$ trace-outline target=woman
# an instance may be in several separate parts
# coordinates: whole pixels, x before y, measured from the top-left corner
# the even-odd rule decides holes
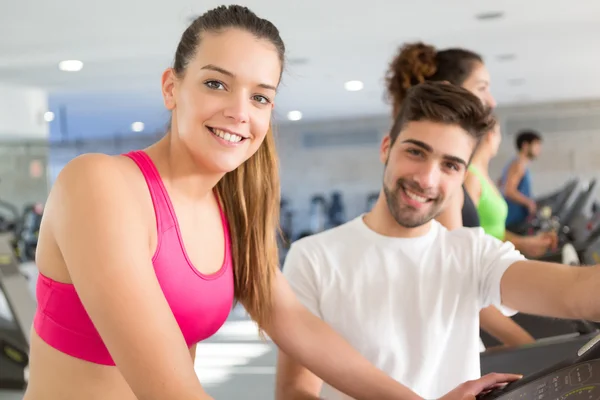
[[[399,108],[408,88],[424,81],[443,81],[463,87],[478,96],[486,107],[493,108],[497,105],[490,91],[490,76],[481,56],[469,50],[453,48],[438,51],[432,46],[420,42],[407,44],[402,47],[390,64],[386,78],[388,98],[392,101],[394,116]],[[506,345],[519,345],[533,342],[533,338],[511,319],[502,314],[496,307],[490,306],[480,312],[480,327]],[[469,227],[475,227],[480,225],[478,212],[464,187],[462,191],[453,196],[452,203],[448,205],[447,210],[436,219],[450,230],[464,226]]]
[[[555,245],[555,236],[548,233],[543,233],[536,236],[520,236],[506,230],[506,221],[508,213],[508,204],[497,188],[489,174],[489,164],[491,160],[497,154],[501,141],[500,124],[496,123],[495,128],[482,139],[473,157],[467,172],[464,185],[468,194],[477,210],[481,226],[486,233],[500,240],[511,242],[526,255],[530,257],[540,257]]]
[[[150,148],[118,156],[87,154],[72,160],[61,172],[49,196],[39,238],[37,261],[40,273],[37,290],[38,308],[31,337],[30,376],[26,399],[210,400],[194,372],[195,344],[214,334],[226,320],[234,300],[240,301],[254,320],[282,349],[331,384],[355,398],[392,399],[416,398],[409,390],[370,365],[325,324],[301,307],[279,272],[276,237],[280,191],[273,137],[270,127],[272,108],[283,69],[284,45],[275,26],[242,6],[219,7],[206,13],[194,21],[183,34],[175,55],[175,64],[162,75],[162,92],[165,106],[172,114],[169,132]],[[477,394],[496,383],[516,380],[515,375],[493,375],[452,391],[446,399],[461,398],[464,393]]]

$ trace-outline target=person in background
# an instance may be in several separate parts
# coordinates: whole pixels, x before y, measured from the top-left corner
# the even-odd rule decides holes
[[[483,137],[472,159],[467,172],[464,185],[477,210],[481,226],[485,232],[501,240],[511,242],[526,256],[532,258],[538,258],[553,248],[556,243],[556,235],[546,232],[533,236],[523,236],[512,233],[506,229],[508,213],[508,204],[491,178],[489,172],[489,165],[492,158],[496,156],[502,139],[500,124],[496,121],[494,128]]]
[[[507,231],[505,227],[508,210],[507,203],[491,178],[489,172],[489,165],[492,158],[496,156],[502,139],[500,125],[497,120],[493,129],[482,138],[467,170],[464,186],[476,209],[481,226],[486,233],[502,241],[510,241],[522,252],[527,256],[538,257],[544,254],[556,245],[556,235],[549,233],[543,233],[536,236],[520,236]],[[506,345],[520,345],[532,343],[536,340],[527,332],[517,324],[495,323],[501,320],[498,314],[502,315],[498,309],[492,308],[482,310],[480,317],[488,333]],[[458,210],[449,209],[445,212],[458,214]],[[503,310],[506,315],[511,315],[511,311]]]
[[[533,198],[531,179],[529,168],[530,163],[540,155],[542,147],[542,137],[538,132],[531,130],[520,131],[516,136],[516,142],[517,156],[508,163],[503,172],[501,179],[501,189],[508,205],[508,215],[506,221],[506,226],[509,231],[525,223],[528,217],[535,214],[537,210],[536,202]]]
[[[387,95],[392,104],[392,111],[394,117],[400,108],[407,89],[421,82],[445,82],[462,87],[475,95],[487,109],[495,108],[496,102],[490,91],[490,75],[480,55],[470,50],[459,48],[451,48],[439,50],[432,46],[418,42],[406,44],[400,48],[390,64],[386,77],[387,89]],[[494,305],[480,311],[480,322],[481,328],[504,344],[509,346],[527,344],[531,342],[532,338],[526,331],[510,318],[502,314]],[[479,227],[480,223],[477,210],[463,184],[462,190],[455,194],[446,207],[449,211],[443,212],[436,219],[448,229],[452,230],[461,227]],[[480,349],[485,350],[484,343],[480,341]]]

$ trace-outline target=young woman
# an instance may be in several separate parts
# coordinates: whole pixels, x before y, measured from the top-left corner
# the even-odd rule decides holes
[[[209,400],[194,371],[195,344],[215,333],[224,323],[235,299],[243,304],[254,320],[282,349],[332,385],[358,399],[415,399],[416,395],[372,366],[328,327],[301,306],[279,272],[276,239],[280,191],[274,142],[270,126],[272,107],[283,69],[284,45],[275,26],[241,6],[219,7],[206,13],[194,21],[183,34],[175,55],[175,64],[162,75],[162,90],[165,107],[173,113],[169,131],[163,138],[149,148],[119,156],[89,154],[76,158],[62,170],[49,196],[36,254],[40,273],[37,290],[38,308],[31,337],[30,378],[25,400],[113,400],[153,399]],[[491,375],[459,387],[447,399],[459,399],[466,394],[478,394],[488,386],[517,379],[512,375]]]
[[[412,86],[425,81],[443,81],[463,87],[476,95],[486,107],[493,108],[497,105],[490,91],[490,75],[481,56],[474,52],[464,49],[454,48],[439,50],[432,46],[420,42],[405,44],[393,59],[390,65],[386,77],[388,99],[392,102],[394,116],[400,106],[408,89]],[[506,345],[519,345],[533,342],[533,338],[511,319],[504,315],[495,307],[491,306],[481,311],[480,316],[480,324],[483,329]],[[464,226],[469,227],[480,226],[480,219],[472,199],[464,186],[462,191],[453,196],[452,202],[437,220],[451,230]]]
[[[480,143],[478,148],[473,157],[466,176],[464,185],[477,210],[481,226],[486,233],[504,241],[510,241],[527,256],[535,258],[544,255],[555,243],[556,235],[545,233],[534,236],[520,236],[505,230],[508,211],[508,204],[489,175],[489,164],[492,158],[496,155],[502,139],[498,122],[494,129],[485,136]]]

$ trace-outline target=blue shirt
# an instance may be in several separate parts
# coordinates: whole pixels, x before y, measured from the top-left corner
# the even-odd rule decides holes
[[[513,159],[505,166],[502,175],[502,180],[503,194],[508,205],[508,215],[506,221],[506,226],[509,227],[525,222],[529,214],[529,211],[527,207],[508,198],[507,197],[504,190],[507,178],[507,174],[511,165],[517,160]],[[517,189],[520,193],[529,198],[531,198],[531,177],[529,169],[527,168],[518,184]]]

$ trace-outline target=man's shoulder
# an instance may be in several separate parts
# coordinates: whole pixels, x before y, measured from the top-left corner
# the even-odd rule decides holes
[[[440,251],[458,254],[464,256],[468,253],[473,254],[477,254],[482,248],[490,248],[502,246],[503,242],[491,236],[486,234],[482,227],[461,227],[450,231],[444,228],[436,240],[435,245]]]

